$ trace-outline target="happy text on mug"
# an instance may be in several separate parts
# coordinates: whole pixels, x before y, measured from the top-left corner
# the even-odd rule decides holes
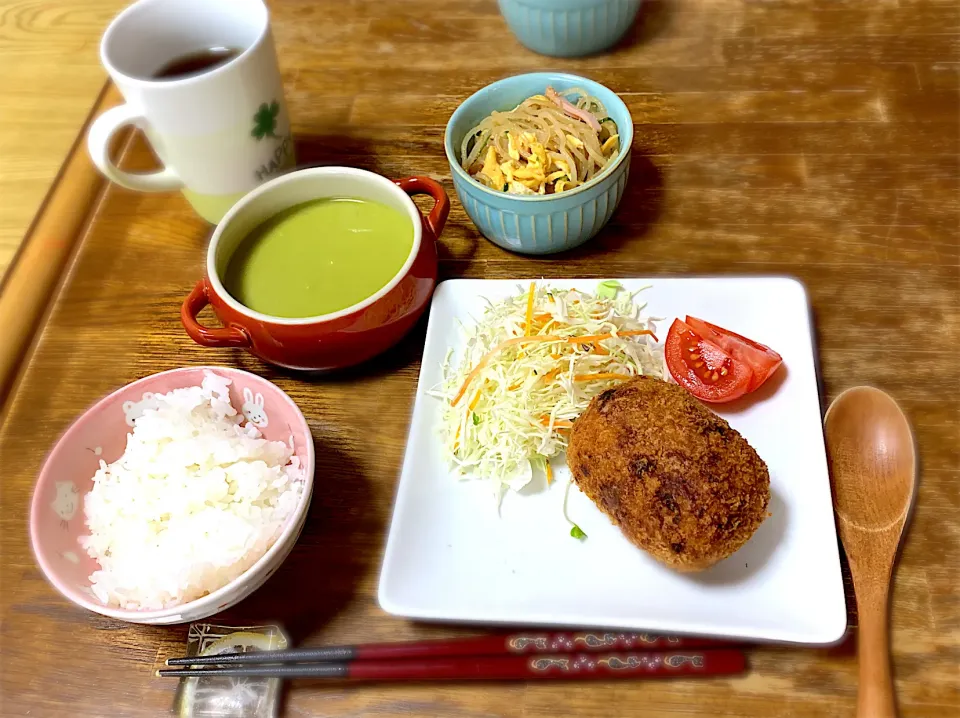
[[[290,135],[279,135],[275,133],[280,106],[278,102],[275,100],[269,104],[263,102],[253,117],[254,126],[250,134],[259,142],[267,138],[271,138],[279,142],[276,147],[270,161],[261,165],[255,172],[256,179],[261,182],[288,168],[292,160],[292,143]]]

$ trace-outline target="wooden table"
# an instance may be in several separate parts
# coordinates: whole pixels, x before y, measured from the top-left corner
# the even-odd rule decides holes
[[[622,94],[637,122],[631,181],[621,210],[600,237],[580,250],[558,258],[528,259],[503,252],[479,236],[456,200],[441,245],[441,274],[448,277],[790,273],[806,281],[814,308],[826,401],[852,384],[874,383],[901,401],[916,430],[922,468],[918,505],[897,574],[893,613],[894,661],[902,716],[956,716],[960,657],[958,412],[960,316],[958,221],[960,214],[958,5],[953,2],[742,2],[738,0],[648,0],[629,40],[612,53],[581,60],[549,60],[525,51],[507,32],[492,0],[429,3],[424,0],[277,0],[275,32],[303,162],[357,165],[391,176],[426,173],[453,190],[440,142],[446,118],[468,93],[506,74],[550,66],[588,74]],[[137,195],[112,188],[103,201],[0,427],[2,587],[2,691],[4,716],[156,716],[172,706],[174,684],[152,677],[155,667],[184,648],[186,629],[137,627],[88,614],[59,598],[34,565],[25,528],[33,480],[46,450],[80,410],[108,391],[146,374],[187,364],[223,363],[259,372],[289,392],[308,417],[317,442],[317,486],[306,530],[290,558],[262,590],[218,619],[227,622],[282,621],[298,643],[350,642],[448,635],[456,629],[417,625],[383,615],[376,603],[376,582],[416,382],[423,326],[385,357],[361,368],[321,379],[305,379],[268,368],[240,351],[205,351],[188,340],[179,323],[178,305],[201,272],[208,230],[179,195]],[[772,648],[753,651],[749,676],[705,682],[507,685],[297,686],[287,696],[287,715],[471,716],[851,716],[856,692],[856,659],[842,651]],[[131,167],[150,163],[142,147],[126,153]]]
[[[3,68],[0,78],[0,97],[4,98],[0,115],[0,278],[2,278],[46,192],[77,135],[77,131],[107,75],[99,63],[99,38],[109,19],[127,4],[127,0],[55,0],[40,3],[33,0],[0,0],[0,58]]]

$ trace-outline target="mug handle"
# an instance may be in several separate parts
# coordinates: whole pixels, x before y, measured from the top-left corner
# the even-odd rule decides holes
[[[435,200],[435,204],[425,221],[433,233],[435,238],[439,237],[445,225],[450,209],[450,202],[447,195],[439,183],[427,177],[415,176],[394,181],[401,189],[409,195],[428,194]]]
[[[232,326],[217,328],[204,327],[198,322],[197,317],[201,310],[209,304],[207,293],[206,281],[201,278],[182,304],[181,311],[181,321],[188,335],[198,344],[202,346],[218,348],[223,347],[236,347],[245,348],[251,346],[251,340],[247,333],[242,329]]]
[[[125,104],[113,108],[100,115],[93,123],[88,134],[87,143],[89,153],[94,163],[107,178],[128,189],[149,192],[177,190],[183,187],[184,183],[171,168],[165,167],[159,171],[151,173],[131,173],[121,170],[110,160],[109,153],[110,143],[115,134],[125,126],[143,126],[147,121],[143,114]]]

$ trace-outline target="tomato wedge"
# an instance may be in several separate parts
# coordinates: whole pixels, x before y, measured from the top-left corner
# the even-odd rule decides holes
[[[754,374],[748,392],[752,392],[764,383],[777,369],[782,363],[782,357],[771,348],[723,328],[694,317],[686,316],[686,324],[697,334],[716,345],[736,360],[747,364]]]
[[[665,345],[665,356],[667,367],[674,379],[694,396],[706,402],[717,403],[729,402],[749,392],[754,373],[747,363],[736,358],[711,341],[698,334],[686,323],[677,318],[669,329]]]

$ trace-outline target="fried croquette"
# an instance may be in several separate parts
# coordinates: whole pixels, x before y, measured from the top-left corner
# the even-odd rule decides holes
[[[768,468],[748,442],[724,420],[707,409],[681,387],[656,379],[641,376],[597,395],[573,426],[566,459],[578,486],[619,527],[630,541],[675,570],[700,571],[733,554],[751,537],[766,516],[770,494]]]

